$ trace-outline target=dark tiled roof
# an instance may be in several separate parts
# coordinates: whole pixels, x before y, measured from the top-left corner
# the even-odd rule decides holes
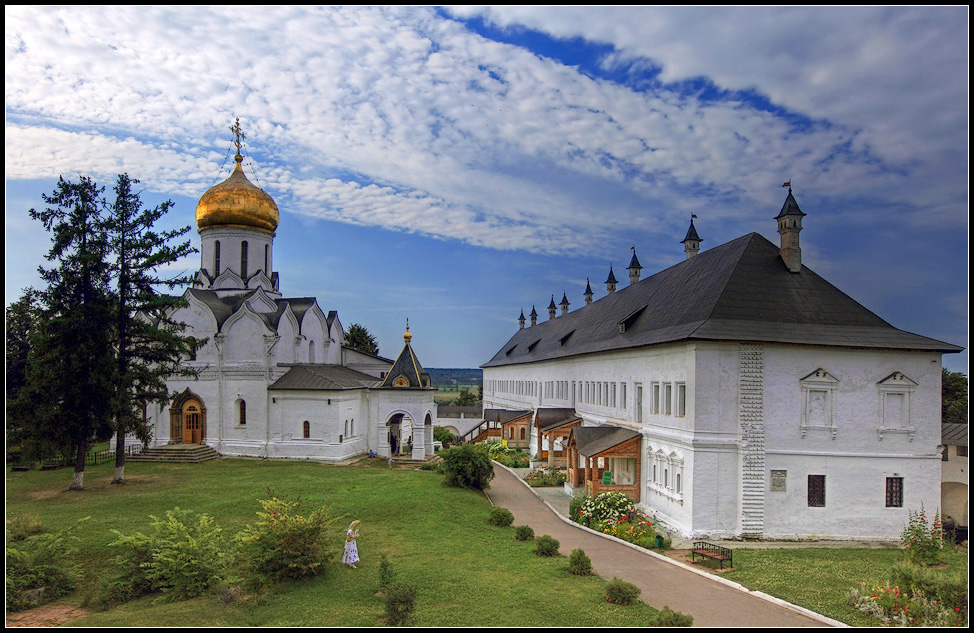
[[[958,423],[944,423],[942,426],[942,445],[968,446],[968,424]]]
[[[228,318],[239,310],[247,300],[251,298],[258,290],[253,290],[243,293],[220,296],[216,291],[197,289],[193,288],[186,291],[209,307],[217,323],[218,330],[222,330],[223,325]],[[274,300],[277,306],[276,312],[271,313],[255,312],[268,326],[272,331],[276,331],[280,320],[289,305],[296,316],[300,332],[305,314],[315,305],[316,301],[315,297],[300,297],[296,298],[283,298]]]
[[[402,375],[409,383],[408,388],[431,388],[431,379],[429,375],[423,368],[408,342],[407,342],[382,383],[382,387],[393,387],[396,379]]]
[[[488,408],[483,410],[483,420],[490,422],[497,422],[505,424],[511,421],[531,414],[531,410],[511,410]]]
[[[680,242],[684,243],[691,240],[701,242],[703,241],[698,235],[694,225],[692,218],[690,224],[686,237]]]
[[[779,247],[755,232],[706,251],[556,319],[517,332],[484,367],[500,366],[688,340],[757,341],[869,348],[882,348],[958,352],[960,347],[896,329],[803,265],[800,273],[790,273],[780,257]],[[574,329],[575,333],[561,345],[560,341]]]
[[[642,269],[642,267],[637,259],[635,249],[633,249],[633,255],[630,263],[627,269]]]
[[[575,427],[572,431],[579,453],[587,457],[592,457],[624,442],[640,435],[638,432],[628,429],[610,426],[598,426],[596,427]]]
[[[775,219],[779,219],[784,216],[792,215],[803,216],[807,215],[800,209],[795,198],[794,197],[790,188],[788,194],[781,210]]]
[[[536,412],[536,421],[541,431],[547,431],[580,418],[572,408],[538,408]]]
[[[376,386],[378,382],[376,378],[340,365],[326,364],[303,364],[292,366],[287,373],[268,387],[269,390],[340,390],[357,389]]]

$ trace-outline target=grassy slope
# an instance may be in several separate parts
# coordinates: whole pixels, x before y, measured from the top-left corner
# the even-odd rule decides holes
[[[7,517],[23,513],[36,514],[47,529],[59,529],[88,514],[92,517],[79,532],[82,561],[89,577],[110,573],[112,527],[128,534],[149,529],[150,514],[158,516],[175,506],[213,515],[229,535],[256,519],[257,498],[267,498],[269,488],[278,496],[303,498],[305,512],[324,504],[340,517],[333,534],[336,556],[340,556],[343,529],[352,518],[362,520],[359,549],[363,564],[355,571],[335,563],[324,577],[310,582],[278,586],[267,601],[223,604],[215,595],[175,604],[154,604],[151,597],[73,622],[85,626],[298,625],[373,626],[381,623],[385,603],[376,595],[379,556],[385,552],[400,578],[420,588],[414,624],[438,626],[645,626],[656,611],[645,605],[624,608],[607,604],[602,597],[602,579],[568,576],[566,558],[544,559],[531,554],[533,544],[514,541],[512,528],[495,528],[486,524],[489,503],[481,493],[443,487],[437,473],[370,467],[339,467],[308,463],[225,460],[191,465],[130,463],[126,468],[127,486],[110,486],[111,465],[100,465],[87,471],[85,492],[67,493],[70,470],[7,474]]]

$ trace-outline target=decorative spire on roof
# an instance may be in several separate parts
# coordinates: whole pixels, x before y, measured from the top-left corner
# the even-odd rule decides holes
[[[563,292],[563,297],[560,303],[561,310],[561,314],[563,315],[567,314],[570,304],[567,298],[567,291]]]
[[[549,319],[554,319],[556,315],[557,307],[555,303],[552,294],[550,303],[548,307]]]
[[[606,283],[608,293],[611,294],[615,292],[616,290],[617,281],[614,275],[612,266],[610,263],[610,270]]]
[[[586,305],[592,303],[593,298],[594,294],[591,288],[590,283],[588,277],[587,279],[586,288],[584,294]]]
[[[523,309],[521,309],[519,318],[518,319],[519,325],[519,329],[524,329],[526,320],[525,316],[523,312]]]
[[[423,368],[411,347],[412,334],[409,332],[408,319],[404,336],[404,346],[397,359],[381,384],[380,387],[389,387],[423,389],[431,388],[431,380],[429,375]]]
[[[793,273],[800,273],[802,267],[799,234],[802,229],[802,219],[806,214],[802,212],[792,193],[791,182],[787,181],[783,186],[788,186],[789,191],[780,212],[775,218],[778,222],[778,230],[780,237],[780,255],[789,271]]]
[[[531,321],[531,325],[533,326],[537,324],[538,314],[536,310],[534,305],[532,305],[532,310],[529,316]]]
[[[684,245],[686,256],[686,260],[698,254],[700,245],[703,240],[699,236],[694,226],[693,219],[698,217],[694,214],[691,215],[690,225],[686,236],[682,242]]]
[[[628,268],[630,280],[630,285],[634,284],[639,281],[640,276],[640,272],[642,268],[636,256],[635,246],[631,247],[633,253],[632,258]]]

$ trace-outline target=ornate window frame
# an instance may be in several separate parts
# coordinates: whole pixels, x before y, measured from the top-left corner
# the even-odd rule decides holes
[[[647,446],[647,453],[650,463],[648,472],[653,474],[647,477],[646,485],[649,490],[682,505],[684,501],[684,492],[686,488],[684,464],[684,457],[675,451],[667,451],[662,447]]]
[[[881,441],[887,433],[902,434],[908,434],[909,441],[913,441],[917,429],[914,423],[912,412],[912,406],[913,394],[918,384],[901,372],[896,371],[877,383],[879,391],[879,425],[876,430]],[[896,421],[887,418],[887,401],[891,396],[902,396],[903,400],[901,410],[900,420]]]
[[[834,440],[837,436],[837,428],[835,424],[835,393],[839,384],[839,380],[822,368],[818,368],[813,372],[800,379],[801,389],[801,438],[805,439],[810,431],[826,431],[830,433],[830,438]],[[809,409],[810,397],[815,393],[825,393],[825,413],[827,424],[811,424],[809,418]]]

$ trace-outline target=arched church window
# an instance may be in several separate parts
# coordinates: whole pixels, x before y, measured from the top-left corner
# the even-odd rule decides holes
[[[215,275],[219,275],[220,271],[221,261],[221,244],[219,240],[215,241],[214,261],[214,265]]]
[[[525,439],[525,428],[522,427],[520,430],[520,439],[523,440]]]
[[[246,279],[248,274],[247,271],[248,245],[248,241],[243,241],[241,245],[241,263],[240,267],[241,271],[241,278]]]
[[[309,342],[309,357],[308,362],[312,364],[316,362],[315,346],[315,342],[313,340]]]
[[[246,404],[244,400],[239,401],[239,426],[246,426]]]
[[[309,439],[310,437],[310,422],[306,420],[306,421],[303,422],[303,438],[305,439]]]

